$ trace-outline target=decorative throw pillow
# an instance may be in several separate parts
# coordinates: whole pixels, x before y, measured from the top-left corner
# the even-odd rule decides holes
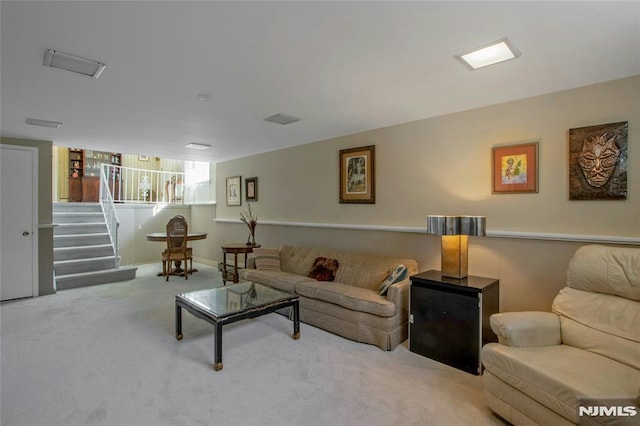
[[[392,271],[382,283],[379,289],[379,295],[384,296],[392,285],[402,281],[407,278],[408,272],[408,268],[404,265],[400,264],[395,266]]]
[[[279,249],[265,248],[254,248],[253,252],[255,256],[255,265],[256,269],[261,270],[270,270],[281,271],[281,265],[279,253]]]
[[[336,273],[339,267],[339,262],[335,259],[323,257],[317,257],[314,262],[310,271],[308,274],[308,277],[313,278],[319,281],[334,281]]]

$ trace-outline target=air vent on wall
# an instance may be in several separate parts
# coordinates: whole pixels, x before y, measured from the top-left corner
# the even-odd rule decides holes
[[[51,49],[47,49],[44,56],[44,65],[50,67],[58,68],[77,73],[93,77],[97,79],[105,69],[106,65],[95,61],[71,55]]]
[[[295,122],[299,121],[302,119],[282,114],[277,114],[275,115],[274,115],[264,119],[266,121],[275,123],[283,125],[286,125]]]

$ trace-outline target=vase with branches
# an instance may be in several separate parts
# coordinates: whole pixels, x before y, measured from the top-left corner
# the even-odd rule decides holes
[[[241,212],[240,217],[241,215],[241,221],[246,224],[250,232],[248,239],[246,244],[256,246],[255,237],[255,231],[258,217],[252,212],[250,203],[247,203],[249,209],[245,212]]]

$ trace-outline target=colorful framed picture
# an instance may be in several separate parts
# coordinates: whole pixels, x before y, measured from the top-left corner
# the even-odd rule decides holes
[[[235,176],[231,177],[226,177],[226,206],[241,206],[241,195],[242,191],[241,184],[241,176]]]
[[[258,201],[258,177],[245,178],[245,198],[247,202],[252,201]]]
[[[627,200],[627,171],[628,155],[627,151],[628,139],[628,121],[569,129],[569,200]]]
[[[339,151],[339,203],[352,203],[375,204],[375,146],[370,146],[341,150]]]
[[[517,193],[538,193],[538,142],[527,143],[504,146],[497,146],[492,148],[492,193],[496,194]]]

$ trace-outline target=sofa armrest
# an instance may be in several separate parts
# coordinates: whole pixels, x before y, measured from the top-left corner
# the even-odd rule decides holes
[[[497,336],[500,344],[513,347],[537,347],[559,345],[561,344],[561,329],[559,316],[553,313],[547,312],[541,312],[529,311],[527,312],[510,312],[493,314],[490,318],[490,324],[491,328]]]
[[[392,285],[388,289],[386,296],[387,300],[393,302],[396,306],[396,313],[408,318],[409,304],[409,297],[410,279],[408,278],[400,282]]]

